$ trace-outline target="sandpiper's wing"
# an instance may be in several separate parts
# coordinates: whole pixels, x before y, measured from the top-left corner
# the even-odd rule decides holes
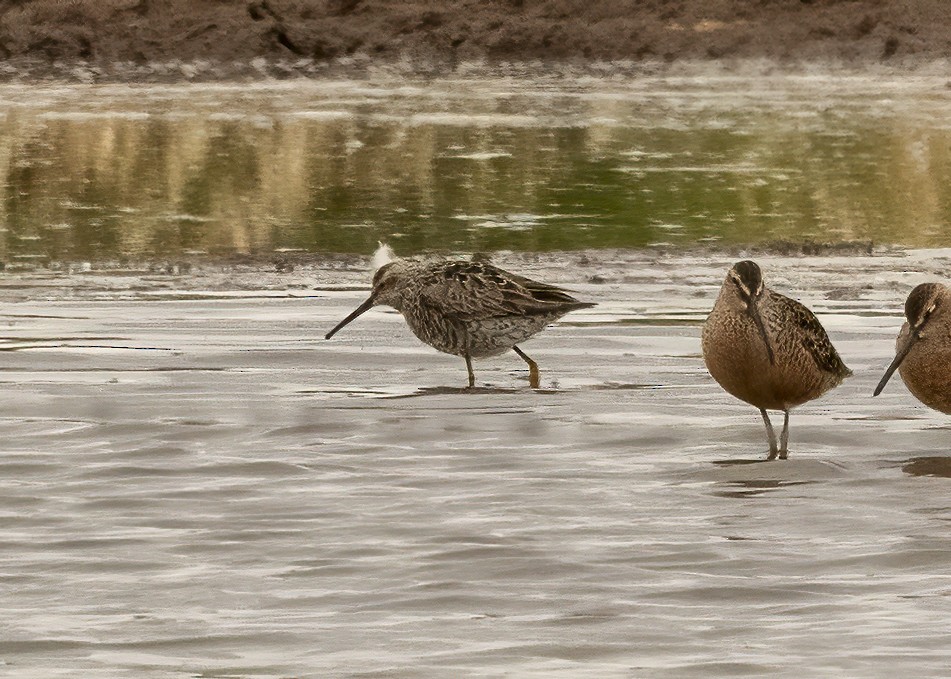
[[[523,316],[541,314],[566,313],[572,310],[595,306],[591,303],[581,302],[559,287],[539,282],[507,272],[484,262],[455,261],[439,263],[431,266],[422,280],[419,293],[421,302],[444,313],[463,321],[510,315]]]
[[[785,318],[785,323],[794,330],[801,340],[802,344],[822,371],[841,377],[851,376],[852,372],[844,363],[829,338],[827,333],[813,312],[800,302],[780,294],[772,292]]]

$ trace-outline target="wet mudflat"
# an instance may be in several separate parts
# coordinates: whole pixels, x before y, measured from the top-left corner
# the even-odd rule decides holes
[[[542,368],[542,389],[529,390],[524,363],[514,355],[476,362],[477,389],[466,391],[464,364],[418,343],[393,311],[371,311],[327,343],[321,336],[366,295],[367,265],[299,267],[293,272],[205,269],[182,276],[115,272],[7,274],[0,284],[0,381],[5,394],[0,410],[0,673],[23,678],[66,676],[127,677],[635,677],[948,675],[947,624],[951,586],[949,423],[916,402],[896,378],[876,400],[869,396],[890,358],[905,296],[915,283],[945,276],[951,250],[804,257],[758,256],[768,284],[814,308],[856,377],[793,413],[789,462],[762,463],[767,447],[757,411],[722,392],[703,369],[698,333],[733,255],[612,251],[497,256],[498,265],[570,287],[600,306],[570,315],[522,347]]]

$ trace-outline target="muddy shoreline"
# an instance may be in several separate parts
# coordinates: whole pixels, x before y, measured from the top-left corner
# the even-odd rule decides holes
[[[730,263],[747,258],[781,269],[784,279],[808,292],[810,276],[825,292],[823,296],[832,303],[883,295],[882,300],[894,298],[899,301],[884,309],[885,313],[900,314],[900,303],[912,285],[903,281],[943,278],[951,260],[951,250],[878,247],[867,250],[863,244],[832,244],[822,247],[806,244],[799,247],[753,247],[620,250],[614,249],[544,252],[511,252],[477,253],[499,267],[528,276],[613,295],[640,281],[654,282],[669,275],[672,284],[682,285],[681,278],[705,275],[707,286],[716,287]],[[0,281],[0,301],[99,299],[139,299],[211,297],[219,296],[312,297],[330,293],[367,290],[373,273],[370,255],[299,253],[287,258],[254,257],[136,262],[58,263],[48,267],[8,268]],[[462,252],[416,253],[414,258],[440,257],[466,259],[474,254]]]
[[[874,0],[740,3],[731,0],[635,3],[617,0],[473,1],[387,3],[380,0],[334,0],[318,3],[301,0],[228,0],[197,5],[186,0],[81,0],[65,3],[54,0],[36,0],[30,3],[0,2],[0,80],[59,78],[74,80],[164,81],[341,75],[354,75],[380,68],[422,74],[531,63],[536,68],[593,70],[659,70],[690,62],[715,63],[724,68],[799,68],[815,62],[853,68],[886,67],[903,70],[951,57],[951,23],[943,0],[923,0],[913,3],[881,3]]]
[[[62,274],[103,273],[182,274],[205,272],[259,272],[290,273],[298,269],[308,270],[362,268],[368,260],[367,253],[285,251],[217,255],[205,253],[176,257],[149,259],[134,258],[106,259],[93,262],[78,260],[46,260],[30,262],[11,261],[0,264],[0,270],[10,273]],[[900,246],[879,244],[868,241],[821,242],[805,239],[800,241],[779,240],[762,243],[719,245],[710,244],[660,245],[639,249],[604,248],[562,251],[491,251],[469,252],[431,250],[419,253],[407,253],[407,256],[459,258],[477,257],[484,260],[504,259],[521,263],[542,261],[566,256],[579,258],[584,263],[618,257],[660,257],[684,255],[698,257],[772,255],[787,256],[870,256],[896,253],[906,250]]]

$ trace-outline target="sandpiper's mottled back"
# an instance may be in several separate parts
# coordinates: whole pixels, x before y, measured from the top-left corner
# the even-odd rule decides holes
[[[785,459],[788,454],[789,409],[820,396],[852,374],[842,361],[815,315],[801,303],[773,291],[764,285],[760,267],[749,260],[739,262],[728,272],[713,309],[704,326],[702,340],[704,360],[711,375],[730,394],[760,409],[766,429],[770,448],[768,459]],[[778,446],[767,410],[783,410],[784,425]]]
[[[896,342],[896,355],[874,392],[875,396],[879,395],[897,368],[904,383],[915,397],[927,406],[951,415],[951,289],[941,283],[924,283],[914,288],[907,298],[905,305],[906,322],[902,326]]]
[[[401,312],[413,333],[422,341],[442,352],[463,357],[466,363],[470,388],[475,385],[471,359],[495,356],[512,349],[528,363],[530,387],[539,387],[539,368],[517,345],[570,311],[595,306],[576,299],[562,289],[507,272],[486,262],[457,260],[430,262],[396,259],[379,267],[375,274],[371,296],[325,336],[328,340],[340,329],[366,311],[379,304],[389,305]]]

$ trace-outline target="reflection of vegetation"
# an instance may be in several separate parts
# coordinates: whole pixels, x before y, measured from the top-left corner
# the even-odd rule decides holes
[[[775,239],[861,239],[915,245],[951,245],[951,131],[919,128],[902,119],[825,112],[805,126],[792,112],[775,109],[680,113],[679,125],[669,124],[670,110],[624,102],[582,104],[568,99],[562,104],[584,124],[563,126],[463,125],[371,115],[311,117],[108,117],[39,119],[20,112],[0,121],[0,172],[4,173],[2,258],[81,259],[170,256],[187,251],[264,253],[287,247],[312,251],[370,251],[378,239],[388,239],[402,251],[642,247],[654,242],[692,243],[706,238],[740,244]],[[495,110],[518,116],[524,101],[501,99]]]

